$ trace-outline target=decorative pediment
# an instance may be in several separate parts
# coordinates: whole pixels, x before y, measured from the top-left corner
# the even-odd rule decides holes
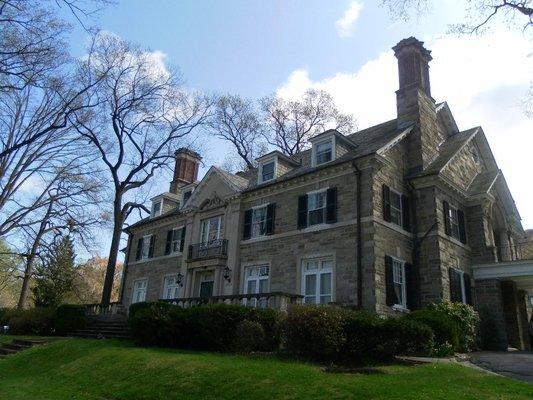
[[[208,210],[221,207],[227,205],[227,201],[223,200],[217,193],[217,191],[213,192],[210,198],[207,198],[202,201],[198,208],[200,210]]]

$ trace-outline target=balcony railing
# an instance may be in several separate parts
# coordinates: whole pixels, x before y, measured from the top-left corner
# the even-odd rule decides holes
[[[190,245],[188,251],[188,261],[197,260],[218,257],[227,257],[228,240],[224,239],[211,240],[213,241],[194,244]]]
[[[520,260],[533,260],[533,243],[519,243],[514,245],[500,246],[494,248],[496,257],[499,262],[513,261]]]
[[[113,314],[120,314],[125,313],[124,308],[121,303],[117,302],[111,302],[108,306],[104,307],[100,303],[90,304],[85,304],[86,310],[86,314],[89,315]]]
[[[281,292],[267,292],[269,293],[251,294],[223,295],[219,296],[203,297],[178,298],[172,299],[161,299],[160,301],[167,302],[185,308],[195,307],[207,304],[219,304],[242,305],[253,307],[270,308],[286,311],[292,305],[301,303],[303,296]]]

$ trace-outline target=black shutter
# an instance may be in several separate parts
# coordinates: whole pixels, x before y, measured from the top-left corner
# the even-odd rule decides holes
[[[266,235],[270,235],[274,233],[275,213],[275,209],[276,205],[275,203],[271,203],[267,205],[266,226]]]
[[[465,288],[465,297],[466,304],[472,305],[472,291],[470,274],[464,273],[463,276]]]
[[[401,196],[402,212],[402,224],[403,229],[409,232],[411,231],[410,210],[410,204],[409,197],[404,195]]]
[[[388,186],[384,185],[382,187],[382,193],[383,213],[383,217],[385,221],[390,222],[391,220],[391,215],[390,194],[390,189]]]
[[[416,285],[415,276],[412,265],[406,262],[404,265],[405,270],[406,290],[406,304],[408,309],[413,310],[415,309],[417,304],[417,300]]]
[[[168,230],[167,233],[165,248],[165,255],[167,255],[171,253],[172,242],[173,238],[173,230]]]
[[[151,235],[150,237],[150,241],[149,248],[148,258],[153,258],[155,243],[155,235]]]
[[[331,188],[327,190],[326,203],[326,223],[333,223],[337,222],[337,188]]]
[[[449,236],[450,234],[451,236],[451,229],[449,217],[449,204],[447,201],[443,201],[443,212],[444,222],[445,234]]]
[[[453,302],[462,302],[461,276],[459,272],[453,268],[449,268],[450,293],[450,300]]]
[[[458,220],[459,234],[459,238],[461,242],[466,244],[467,240],[466,235],[465,216],[463,211],[458,209],[457,212]]]
[[[394,286],[393,267],[393,262],[391,256],[385,256],[385,270],[386,292],[386,305],[391,306],[398,304],[398,300]]]
[[[245,211],[244,217],[243,238],[245,240],[250,238],[251,236],[252,216],[252,209],[250,209]]]
[[[136,252],[136,260],[140,260],[142,256],[143,238],[144,237],[142,237],[138,239],[138,242]]]
[[[298,216],[297,225],[298,229],[302,229],[307,227],[307,220],[308,202],[308,198],[307,194],[305,195],[299,196],[298,201]]]
[[[185,239],[186,231],[186,226],[183,226],[181,232],[180,250],[180,252],[183,252]]]

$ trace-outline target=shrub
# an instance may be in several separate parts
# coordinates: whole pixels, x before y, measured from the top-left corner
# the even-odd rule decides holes
[[[413,355],[428,356],[433,352],[435,335],[430,327],[422,322],[405,318],[391,318],[384,321],[380,329],[379,342],[377,348],[377,354],[383,359],[390,359],[394,356],[399,355]]]
[[[51,308],[32,308],[34,309],[22,310],[17,310],[12,313],[7,324],[10,326],[10,332],[14,334],[39,335],[50,335],[54,333],[54,318],[55,310]]]
[[[267,351],[274,351],[279,350],[281,338],[281,326],[282,314],[277,310],[266,308],[249,309],[249,314],[245,317],[251,321],[257,322],[262,326],[264,334],[264,339],[261,347],[256,350]]]
[[[324,361],[337,358],[339,353],[343,346],[345,341],[343,330],[346,316],[349,312],[344,309],[321,306],[298,306],[291,308],[283,322],[283,344],[287,353],[304,358]]]
[[[154,303],[150,302],[137,302],[139,303],[134,303],[129,306],[129,310],[128,315],[130,318],[135,316],[135,315],[138,311],[142,309],[152,307],[150,306]]]
[[[133,337],[136,343],[143,345],[156,346],[175,346],[182,333],[183,319],[184,310],[178,307],[173,306],[163,302],[157,302],[153,303],[143,303],[142,307],[137,307],[132,310],[130,309],[129,323]]]
[[[247,317],[250,313],[252,309],[242,306],[217,304],[188,309],[186,317],[187,333],[190,340],[189,344],[193,348],[205,350],[220,351],[226,352],[233,350],[233,340],[237,325]]]
[[[237,324],[233,337],[232,350],[239,353],[248,353],[252,351],[262,350],[264,348],[265,336],[265,332],[263,327],[259,322],[248,320],[243,320]]]
[[[351,312],[346,314],[343,329],[343,333],[345,340],[343,347],[342,356],[347,362],[358,363],[367,358],[373,358],[376,354],[376,350],[380,343],[382,334],[382,329],[384,321],[376,315],[365,312]]]
[[[458,349],[459,345],[459,339],[458,328],[456,322],[443,312],[438,310],[423,309],[411,312],[401,319],[421,322],[430,327],[433,331],[435,343],[435,347],[439,348],[447,344],[451,346],[454,351]]]
[[[464,352],[473,350],[475,346],[477,334],[479,328],[480,320],[479,315],[472,306],[458,302],[454,303],[448,301],[437,304],[429,305],[428,309],[439,311],[444,313],[453,320],[454,320],[458,328],[458,334],[459,344],[457,349]]]
[[[58,307],[55,311],[54,321],[54,325],[55,333],[59,335],[64,335],[75,330],[84,328],[87,322],[85,310],[85,306],[79,305],[66,304]]]

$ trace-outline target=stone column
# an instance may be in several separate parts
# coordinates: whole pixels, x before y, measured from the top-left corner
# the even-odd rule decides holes
[[[506,320],[503,305],[503,299],[501,286],[501,282],[497,279],[487,279],[483,280],[476,280],[475,285],[476,303],[481,319],[481,332],[482,346],[487,350],[507,350],[508,344]]]
[[[527,331],[526,321],[523,321],[523,311],[525,311],[525,306],[518,296],[518,292],[514,281],[505,281],[501,283],[502,287],[503,306],[507,329],[508,340],[510,345],[518,349],[523,350],[527,348],[529,344],[529,338],[526,338],[525,332]]]
[[[500,254],[502,259],[498,261],[510,261],[512,260],[510,250],[510,246],[508,233],[506,229],[499,229],[497,232],[499,238],[500,248],[499,254]]]

